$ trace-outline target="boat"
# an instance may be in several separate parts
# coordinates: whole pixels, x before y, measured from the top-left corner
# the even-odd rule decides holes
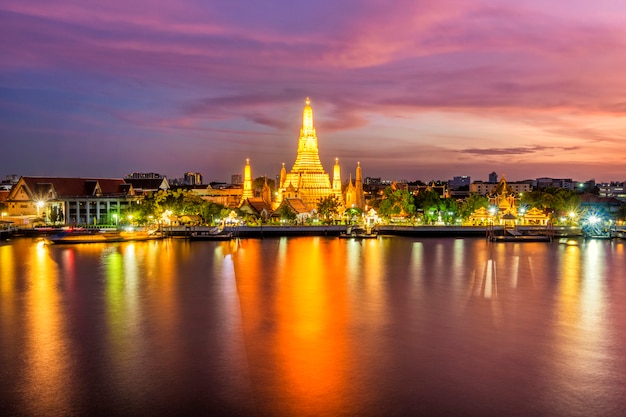
[[[505,235],[498,235],[496,236],[491,236],[490,239],[493,242],[551,242],[553,237],[546,235],[521,235],[517,236]]]
[[[193,241],[207,240],[220,241],[229,240],[233,238],[232,232],[222,230],[216,227],[212,229],[203,231],[192,231],[189,235],[189,239]]]
[[[120,232],[120,236],[123,241],[140,241],[160,239],[163,238],[163,234],[159,230],[155,230],[149,229],[151,230],[126,230]]]
[[[107,243],[133,241],[140,241],[158,239],[162,238],[162,234],[156,230],[128,230],[124,231],[92,229],[66,229],[56,234],[50,235],[44,239],[47,244],[68,244],[91,243]]]
[[[350,239],[376,239],[378,236],[378,232],[370,228],[365,229],[357,226],[351,226],[346,229],[346,231],[339,234],[339,238]]]
[[[493,242],[552,242],[553,237],[550,233],[540,234],[525,234],[518,231],[517,230],[505,229],[503,235],[497,235],[492,231],[489,236],[489,240]]]
[[[119,232],[115,231],[84,229],[66,229],[56,234],[50,235],[44,239],[47,244],[67,244],[90,243],[98,243],[119,242],[123,240]]]

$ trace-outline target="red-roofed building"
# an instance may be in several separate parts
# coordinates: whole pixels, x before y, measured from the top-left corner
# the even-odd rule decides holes
[[[22,177],[12,189],[5,202],[7,209],[7,216],[12,218],[16,223],[27,224],[34,222],[73,224],[115,224],[120,214],[139,199],[135,194],[132,185],[127,183],[122,179],[98,178],[23,177]]]

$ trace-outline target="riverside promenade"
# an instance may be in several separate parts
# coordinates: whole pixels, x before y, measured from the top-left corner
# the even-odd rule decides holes
[[[338,236],[350,226],[344,225],[294,226],[285,225],[265,225],[261,226],[242,226],[226,227],[225,230],[231,232],[234,237],[247,238],[264,238],[302,236]],[[487,237],[489,230],[484,226],[421,226],[379,225],[374,227],[378,234],[384,236],[429,237],[448,237],[452,238],[475,237]],[[178,226],[174,227],[164,227],[162,230],[166,236],[178,238],[187,238],[193,232],[207,232],[215,228],[207,226]],[[58,233],[63,228],[25,228],[16,230],[12,237],[40,237],[50,234]],[[552,232],[554,237],[576,237],[582,235],[579,227],[555,226]],[[545,233],[546,228],[538,226],[518,226],[514,229],[525,234],[535,235]],[[503,234],[504,230],[503,226],[496,226],[489,229],[496,234]]]
[[[231,232],[235,237],[252,238],[303,236],[338,236],[347,229],[347,225],[309,226],[262,225],[264,226],[244,226],[226,227],[225,230]],[[472,237],[487,237],[488,233],[487,227],[481,226],[414,226],[380,225],[373,228],[379,235],[417,237],[449,237],[453,238]],[[164,229],[167,235],[177,237],[186,237],[192,232],[208,231],[212,227],[177,227]],[[554,236],[581,236],[580,229],[569,227],[553,227]],[[537,226],[518,226],[516,230],[530,234],[538,234],[545,233],[546,228]],[[505,228],[501,226],[491,227],[491,231],[502,234]]]

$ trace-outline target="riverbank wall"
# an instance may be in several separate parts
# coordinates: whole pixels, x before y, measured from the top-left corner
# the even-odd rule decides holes
[[[264,226],[243,226],[227,227],[226,231],[231,232],[235,237],[246,238],[262,238],[300,236],[338,236],[347,229],[347,225],[306,226],[262,225]],[[488,231],[487,227],[474,226],[410,226],[382,225],[374,227],[379,235],[433,238],[444,237],[458,238],[469,237],[487,237]],[[178,227],[166,227],[162,229],[166,236],[178,238],[186,238],[193,232],[200,232],[212,230],[214,227],[194,226],[180,226]],[[42,237],[49,234],[57,233],[62,229],[54,228],[28,228],[16,230],[13,237]],[[573,237],[582,236],[580,228],[572,227],[554,227],[551,231],[554,237]],[[519,226],[514,229],[528,235],[546,234],[546,227],[527,226]],[[498,226],[491,229],[495,234],[504,234],[504,227]]]

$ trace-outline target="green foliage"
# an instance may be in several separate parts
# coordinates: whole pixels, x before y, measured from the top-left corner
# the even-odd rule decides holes
[[[320,198],[318,203],[317,210],[322,217],[325,222],[330,222],[334,217],[338,216],[341,205],[338,199],[333,195],[321,198]]]
[[[405,216],[409,217],[414,215],[416,211],[415,201],[412,193],[406,190],[395,190],[391,187],[387,187],[384,191],[383,199],[380,203],[378,212],[381,217],[388,218],[392,216]]]
[[[258,177],[253,180],[252,185],[252,189],[261,191],[263,189],[266,179],[266,177]],[[271,178],[267,178],[267,183],[271,191],[274,192],[275,190],[275,180]]]
[[[464,219],[468,219],[473,213],[481,207],[488,208],[489,204],[489,201],[487,197],[477,194],[471,194],[463,203],[460,208],[459,211],[460,216]]]
[[[283,220],[289,222],[293,222],[297,219],[297,215],[287,204],[283,204],[278,211],[279,214],[282,221]]]
[[[419,192],[415,199],[415,204],[418,210],[423,210],[424,220],[425,224],[434,223],[438,218],[439,214],[442,210],[444,206],[440,197],[438,193],[432,190],[426,190]]]
[[[450,198],[440,199],[439,212],[440,210],[441,219],[447,224],[454,224],[458,216],[459,210],[459,205],[455,199]]]
[[[120,215],[120,223],[128,222],[128,216],[132,216],[132,222],[140,225],[148,223],[150,217],[156,220],[161,219],[165,212],[171,212],[171,214],[176,216],[193,215],[200,215],[205,222],[211,222],[218,218],[223,218],[222,211],[225,210],[224,206],[210,202],[205,201],[198,195],[189,190],[179,189],[173,190],[162,190],[148,195],[138,204],[133,204]],[[226,209],[226,217],[230,211]]]
[[[549,187],[544,190],[536,190],[522,195],[520,205],[530,208],[538,208],[553,213],[558,216],[565,215],[571,211],[576,211],[580,204],[580,195],[574,191],[566,189]]]

